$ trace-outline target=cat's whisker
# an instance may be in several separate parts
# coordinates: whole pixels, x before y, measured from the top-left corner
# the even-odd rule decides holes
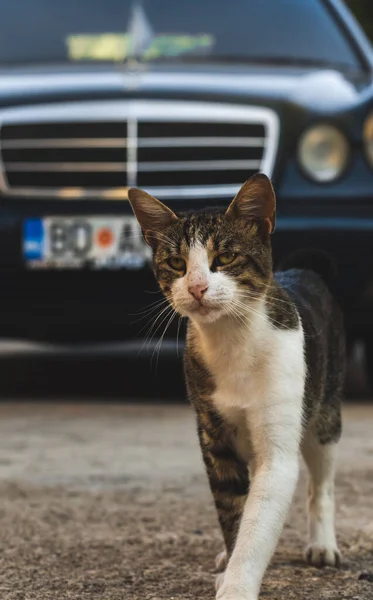
[[[156,305],[161,302],[168,301],[163,297],[161,297],[147,305],[145,308],[146,309],[150,308],[151,307]],[[134,313],[135,315],[143,313],[142,312],[142,310],[135,313]]]
[[[160,322],[154,332],[154,329],[157,323],[162,316],[164,316],[166,312],[173,309],[167,304],[167,306],[161,310],[160,314],[157,317],[152,323],[148,330],[141,347],[139,353],[141,353],[147,343],[149,345],[151,341],[161,325],[164,321],[164,319]],[[141,331],[140,332],[144,330],[148,323],[141,329]],[[166,315],[165,319],[166,317],[167,319],[167,313]]]
[[[284,324],[267,315],[267,318],[273,323],[277,325],[281,326],[282,329],[290,331],[293,330],[289,327],[284,326]],[[304,331],[304,337],[308,339],[314,338],[320,335],[324,331],[321,329],[314,333],[315,334],[310,334]],[[282,301],[289,308],[289,312],[293,312],[293,306],[290,302]],[[273,303],[281,302],[281,300],[277,298],[274,298],[266,296],[266,300],[273,300]],[[255,301],[259,298],[257,297],[245,296],[245,297]],[[251,306],[252,312],[254,310]]]
[[[135,313],[129,313],[129,316],[138,316],[151,312],[166,302],[167,302],[167,299],[163,298],[161,298],[151,304],[145,308]]]
[[[247,322],[244,317],[243,313],[237,310],[234,305],[229,305],[227,308],[227,314],[233,315],[234,317],[238,319],[244,324],[248,323]]]
[[[169,312],[173,310],[170,306],[166,306],[161,312],[151,325],[147,333],[147,335],[144,341],[145,344],[149,345],[152,340],[164,321],[167,317]],[[158,321],[158,326],[157,324]]]
[[[268,297],[267,295],[266,300],[268,303],[277,304],[282,304],[285,308],[288,307],[289,309],[293,309],[293,306],[290,301],[286,301],[273,297]]]
[[[179,339],[180,329],[182,321],[182,317],[183,316],[179,315],[178,322],[177,333],[176,340],[177,354],[178,359],[179,357]]]
[[[154,316],[156,316],[156,309],[154,309],[154,311],[148,313],[136,319],[131,320],[131,323],[135,325],[135,324],[140,323],[145,319],[149,319],[142,327],[138,332],[138,333],[142,333],[142,332],[149,324]],[[151,313],[155,312],[154,313],[154,314]]]
[[[253,292],[245,291],[241,291],[240,289],[239,293],[239,297],[246,297],[255,300],[259,300],[260,298],[264,298],[267,300],[272,300],[279,303],[285,304],[289,306],[293,306],[290,300],[286,300],[272,296],[270,296],[267,294],[261,294]]]
[[[154,318],[157,314],[157,309],[162,307],[155,307],[147,313],[137,319],[131,320],[133,321],[130,322],[134,324],[139,323],[145,319],[150,319],[142,328],[138,333],[141,333],[146,326],[150,323],[152,318]]]
[[[293,329],[292,328],[285,326],[284,325],[284,324],[270,316],[266,313],[263,313],[255,309],[251,306],[249,304],[245,304],[235,299],[234,298],[233,302],[235,305],[247,310],[253,314],[257,315],[258,316],[264,320],[268,320],[272,323],[280,326],[282,329],[291,331]]]
[[[263,297],[269,302],[281,304],[288,306],[290,310],[293,310],[293,304],[290,298],[287,300],[266,294],[261,294],[253,292],[246,290],[245,291],[239,290],[239,297],[252,299],[253,300],[257,300]]]
[[[141,334],[149,325],[150,327],[148,330],[146,335],[151,332],[152,328],[154,324],[153,317],[154,319],[154,315],[147,315],[145,316],[150,318],[149,319],[141,328],[138,332],[138,334]],[[140,321],[143,319],[139,319],[136,321],[133,322],[135,323]],[[140,350],[141,352],[142,348],[142,346]]]
[[[177,314],[177,312],[173,310],[173,312],[168,321],[164,329],[163,333],[160,337],[153,351],[152,360],[155,352],[157,357],[156,362],[156,369],[158,368],[158,364],[159,356],[163,340],[165,335],[167,331],[174,319]]]
[[[272,323],[276,325],[278,325],[284,330],[291,331],[294,330],[290,327],[284,326],[284,324],[277,320],[267,314],[265,315],[259,312],[255,313],[262,318],[266,318]],[[320,335],[323,331],[323,329],[319,329],[319,330],[312,334],[310,334],[305,331],[303,333],[304,337],[308,339],[311,339],[316,337]],[[242,303],[242,308],[246,308],[250,310],[252,312],[256,312],[254,308],[246,304]],[[293,307],[289,301],[288,305],[290,310]],[[275,297],[274,300],[278,300]],[[254,299],[252,298],[250,297],[250,299]],[[237,302],[237,300],[234,301]]]
[[[173,320],[177,315],[177,312],[173,310],[172,309],[172,313],[170,317],[165,326],[164,330],[157,343],[155,347],[155,352],[158,348],[160,349],[164,337],[167,330],[171,324]]]
[[[236,306],[241,308],[241,309],[245,310],[250,313],[256,315],[265,320],[268,319],[271,321],[278,323],[278,322],[270,317],[265,313],[253,308],[251,305],[243,303],[236,299],[234,299],[233,302]]]
[[[266,295],[266,301],[269,303],[276,304],[280,304],[284,307],[288,307],[289,309],[293,310],[293,305],[289,299],[289,301],[278,298],[271,296]]]
[[[170,305],[169,307],[169,311],[165,313],[164,317],[163,318],[159,323],[156,328],[151,335],[152,336],[148,339],[147,346],[149,349],[150,344],[159,330],[165,322],[169,316],[170,314],[170,312],[175,312],[173,308]]]
[[[247,335],[246,327],[248,324],[248,319],[244,317],[246,317],[245,313],[240,309],[236,308],[234,304],[230,304],[227,308],[226,313],[233,318],[241,322],[244,327],[242,327],[239,331],[239,337],[240,339],[245,340],[245,339]]]

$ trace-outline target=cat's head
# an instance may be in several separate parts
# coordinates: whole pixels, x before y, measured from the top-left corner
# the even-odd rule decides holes
[[[272,265],[270,238],[275,226],[275,195],[269,179],[264,174],[257,174],[246,181],[225,212],[213,211],[199,212],[178,216],[158,200],[141,190],[133,188],[128,191],[129,199],[147,242],[153,249],[153,266],[155,275],[163,292],[177,312],[198,322],[213,322],[225,315],[239,315],[243,304],[254,303],[263,296],[271,279]]]

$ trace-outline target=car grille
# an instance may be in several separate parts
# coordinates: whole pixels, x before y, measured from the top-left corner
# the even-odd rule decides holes
[[[13,109],[0,114],[1,124],[0,138],[1,160],[0,186],[3,194],[32,197],[45,196],[70,199],[87,197],[126,198],[127,187],[140,186],[161,197],[223,196],[234,192],[249,175],[262,170],[271,175],[277,147],[278,129],[276,115],[267,109],[203,103],[145,102],[140,100],[135,102],[80,103],[34,108]]]

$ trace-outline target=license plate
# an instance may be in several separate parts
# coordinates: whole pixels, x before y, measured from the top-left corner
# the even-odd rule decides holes
[[[26,264],[28,268],[75,269],[85,268],[102,269],[142,269],[151,259],[151,251],[142,238],[141,230],[135,218],[131,216],[121,217],[83,216],[85,217],[58,217],[32,218],[25,220],[23,232],[23,253]]]

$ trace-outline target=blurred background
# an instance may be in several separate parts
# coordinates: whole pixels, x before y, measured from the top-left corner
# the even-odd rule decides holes
[[[349,359],[348,391],[351,397],[370,396],[373,368],[373,12],[371,0],[235,0],[228,5],[224,0],[179,2],[140,0],[66,0],[62,3],[49,0],[0,0],[0,284],[0,392],[4,398],[54,395],[167,398],[184,395],[181,361],[185,324],[162,313],[157,303],[161,299],[150,269],[151,256],[127,203],[127,187],[140,186],[178,211],[227,205],[247,176],[260,170],[272,177],[278,196],[277,229],[273,241],[275,267],[286,254],[303,246],[324,250],[334,257],[339,267],[334,290],[345,312]]]

